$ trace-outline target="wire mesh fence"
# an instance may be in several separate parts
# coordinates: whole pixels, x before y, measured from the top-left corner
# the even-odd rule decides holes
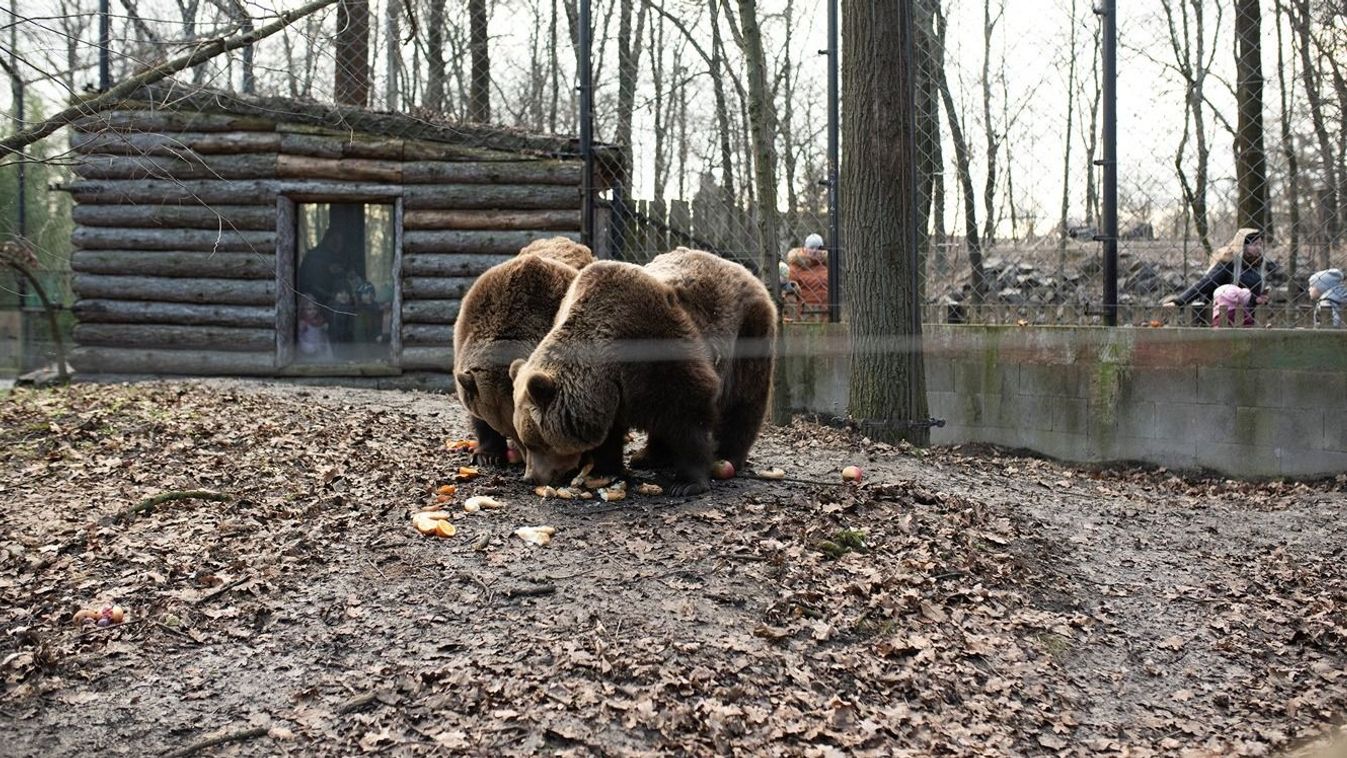
[[[1209,325],[1216,286],[1242,284],[1249,293],[1251,323],[1290,327],[1331,326],[1332,319],[1315,316],[1339,297],[1332,286],[1310,287],[1312,274],[1342,266],[1342,139],[1320,139],[1327,129],[1341,135],[1342,64],[1328,54],[1346,38],[1341,13],[1330,3],[1298,2],[1259,3],[1166,0],[1143,6],[1118,4],[1118,324]],[[1105,304],[1100,240],[1106,236],[1101,188],[1101,25],[1090,3],[1061,1],[1043,7],[1031,17],[1011,12],[1006,2],[925,2],[922,23],[919,150],[929,186],[923,210],[928,320],[1043,324],[1102,323]],[[1262,256],[1244,245],[1248,228],[1261,232]],[[1325,286],[1338,278],[1332,272],[1318,279]]]
[[[781,3],[609,0],[594,3],[588,34],[582,34],[579,1],[322,0],[302,7],[240,0],[116,0],[100,15],[97,0],[47,0],[10,6],[0,49],[10,81],[11,133],[30,127],[71,102],[91,103],[99,91],[202,51],[201,62],[180,69],[132,107],[166,115],[158,133],[96,115],[27,148],[24,177],[13,159],[0,166],[0,233],[28,239],[61,304],[70,306],[71,198],[47,189],[89,177],[75,164],[134,162],[140,180],[179,180],[184,162],[205,177],[230,180],[232,170],[200,120],[179,118],[226,99],[237,114],[297,125],[281,138],[332,164],[333,180],[356,182],[380,177],[379,148],[366,141],[332,151],[319,138],[336,134],[386,135],[401,140],[453,138],[463,149],[511,150],[540,159],[580,157],[582,60],[592,62],[593,140],[609,150],[592,194],[600,216],[590,238],[612,256],[640,263],[678,245],[708,249],[758,270],[775,258],[787,319],[816,321],[829,313],[828,258],[847,264],[845,240],[834,239],[828,209],[826,1]],[[1259,229],[1265,258],[1238,265],[1249,281],[1255,324],[1324,328],[1334,324],[1335,274],[1312,275],[1342,267],[1346,152],[1342,50],[1347,38],[1341,9],[1323,0],[1282,0],[1252,16],[1248,1],[1165,0],[1119,11],[1118,177],[1119,324],[1209,324],[1214,287],[1188,292],[1214,266],[1234,267],[1237,230]],[[928,321],[1051,324],[1103,323],[1103,193],[1101,189],[1102,50],[1099,18],[1086,0],[1056,0],[1024,15],[1004,0],[919,0],[916,38],[924,316]],[[762,35],[773,138],[767,153],[753,140],[757,102],[744,72],[755,66],[743,13],[752,12]],[[255,135],[230,146],[235,164],[262,147]],[[16,311],[24,287],[8,284],[0,310]],[[763,204],[764,180],[776,196],[770,210]]]

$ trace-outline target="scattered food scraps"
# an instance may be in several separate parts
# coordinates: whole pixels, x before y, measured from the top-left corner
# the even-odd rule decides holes
[[[453,496],[456,492],[456,485],[450,484],[440,485],[436,490],[436,494],[438,495]]]
[[[479,470],[475,467],[459,467],[458,472],[455,477],[456,481],[462,482],[471,480],[477,478],[480,474]]]
[[[470,512],[477,512],[484,509],[491,510],[501,509],[505,504],[490,496],[482,495],[469,497],[464,504],[464,510]]]
[[[772,468],[757,472],[759,477],[763,479],[770,479],[775,480],[782,479],[786,476],[784,470],[777,468]]]
[[[863,477],[863,473],[861,468],[852,464],[842,469],[841,473],[841,477],[844,482],[855,483],[859,483]]]
[[[544,525],[533,527],[520,527],[515,530],[514,534],[523,540],[532,544],[543,546],[548,545],[556,531],[554,527]]]
[[[641,483],[637,489],[637,493],[644,496],[655,496],[662,495],[664,491],[662,487],[658,485],[650,483]]]

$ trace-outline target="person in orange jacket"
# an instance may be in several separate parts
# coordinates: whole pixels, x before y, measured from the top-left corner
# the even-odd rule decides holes
[[[787,256],[789,278],[799,292],[800,310],[797,320],[810,321],[822,321],[827,319],[829,309],[827,251],[823,249],[823,238],[817,234],[809,234],[803,247],[792,249]]]

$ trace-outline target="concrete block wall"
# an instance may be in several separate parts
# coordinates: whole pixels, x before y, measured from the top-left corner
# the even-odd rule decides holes
[[[1084,462],[1141,461],[1177,468],[1204,467],[1243,477],[1332,475],[1347,472],[1347,332],[1282,330],[1128,329],[933,325],[927,328],[924,343],[928,398],[932,415],[946,420],[946,427],[933,429],[933,443],[982,442],[1027,449],[1062,459]],[[845,325],[789,325],[786,334],[787,391],[792,408],[839,414],[846,410],[847,340]]]

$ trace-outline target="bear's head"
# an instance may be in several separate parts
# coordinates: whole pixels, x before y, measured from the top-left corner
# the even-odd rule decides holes
[[[532,358],[511,363],[510,374],[514,384],[514,417],[515,438],[523,448],[526,467],[524,480],[537,484],[564,484],[578,469],[584,454],[600,446],[612,430],[620,398],[617,382],[594,366],[571,364],[562,367],[545,365]]]
[[[462,403],[469,411],[506,437],[513,437],[513,409],[512,386],[507,372],[494,368],[473,368],[456,372],[455,376],[458,394]]]

